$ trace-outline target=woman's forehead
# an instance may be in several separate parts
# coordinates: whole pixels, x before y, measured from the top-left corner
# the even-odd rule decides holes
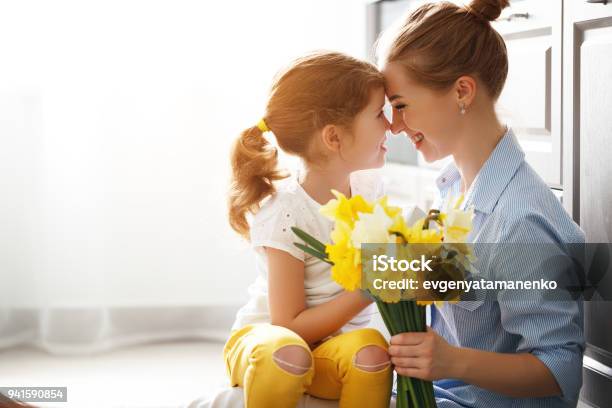
[[[388,63],[383,67],[382,72],[385,80],[385,84],[391,86],[396,86],[404,83],[407,79],[406,71],[398,64],[394,63]]]
[[[396,98],[390,98],[398,93],[407,86],[406,82],[405,73],[400,72],[392,67],[387,66],[383,71],[383,73],[385,80],[385,92],[390,99],[391,100]]]
[[[392,97],[397,95],[402,96],[406,96],[405,94],[409,92],[412,93],[419,89],[422,89],[423,85],[419,83],[411,77],[409,73],[402,65],[395,63],[388,63],[382,71],[385,81],[385,92],[390,101]]]

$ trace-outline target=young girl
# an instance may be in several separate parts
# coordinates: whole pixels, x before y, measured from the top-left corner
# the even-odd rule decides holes
[[[224,356],[232,385],[243,387],[245,406],[249,408],[274,407],[294,407],[303,393],[326,399],[339,399],[339,407],[388,407],[392,375],[386,341],[378,331],[366,327],[372,310],[371,300],[358,291],[346,292],[332,280],[329,265],[294,247],[295,237],[290,227],[297,226],[324,242],[328,242],[333,223],[318,213],[321,205],[333,198],[332,188],[347,195],[360,194],[371,200],[377,197],[377,186],[371,175],[352,173],[358,170],[382,167],[386,150],[384,143],[389,124],[382,111],[385,99],[382,75],[372,65],[338,53],[316,53],[299,59],[277,77],[271,91],[264,116],[258,124],[244,131],[236,142],[232,153],[233,183],[229,199],[229,218],[231,227],[250,241],[256,253],[257,280],[249,287],[250,300],[238,313],[231,335],[224,348]],[[281,149],[302,159],[305,171],[297,177],[274,183],[288,176],[277,168],[277,152],[263,136],[269,132],[274,135]],[[247,221],[247,213],[255,214],[251,222]]]
[[[528,244],[536,248],[542,243],[563,248],[563,243],[584,243],[584,234],[572,220],[546,184],[525,161],[524,153],[512,131],[500,123],[495,111],[495,103],[502,91],[508,70],[508,58],[503,38],[490,24],[508,4],[509,0],[473,0],[468,6],[461,7],[449,2],[425,4],[412,13],[392,42],[383,62],[388,96],[393,108],[392,132],[406,132],[426,161],[433,161],[451,155],[454,161],[443,170],[436,181],[439,192],[436,208],[444,208],[455,197],[464,194],[462,208],[473,206],[475,213],[470,240],[475,243]],[[507,291],[499,291],[497,302],[480,300],[450,304],[432,310],[432,329],[425,333],[403,333],[391,338],[390,354],[398,374],[436,381],[437,408],[482,407],[575,407],[581,384],[582,356],[584,341],[582,334],[582,305],[577,302],[540,299],[519,300]],[[479,270],[489,280],[529,280],[534,278],[554,281],[563,272],[547,265],[545,256],[521,253],[509,260],[508,245],[487,246],[489,264]],[[485,251],[484,246],[477,245],[474,249]]]

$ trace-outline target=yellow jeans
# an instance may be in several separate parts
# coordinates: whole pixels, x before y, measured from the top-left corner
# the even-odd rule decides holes
[[[372,365],[358,363],[355,358],[361,350],[368,346],[378,346],[386,352],[388,344],[384,338],[377,330],[369,328],[360,329],[334,336],[311,349],[305,341],[294,332],[284,327],[267,324],[253,324],[234,331],[224,346],[223,355],[232,386],[238,386],[244,388],[244,403],[246,408],[294,408],[302,394],[307,393],[318,398],[339,400],[339,408],[368,408],[389,407],[392,382],[392,370],[388,361]],[[278,358],[277,351],[286,346],[299,346],[305,364],[293,364]]]

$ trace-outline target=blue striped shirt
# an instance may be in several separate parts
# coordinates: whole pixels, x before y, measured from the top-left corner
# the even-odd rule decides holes
[[[530,353],[538,358],[550,369],[562,391],[562,397],[540,398],[512,398],[455,380],[442,380],[434,382],[438,408],[476,407],[490,408],[505,407],[575,407],[582,381],[582,356],[584,348],[582,304],[577,302],[538,301],[522,302],[504,302],[500,296],[500,301],[478,300],[447,304],[431,310],[431,327],[452,345],[503,353]],[[584,243],[584,235],[579,226],[575,224],[546,184],[525,161],[524,154],[512,131],[508,129],[472,183],[462,203],[462,208],[475,207],[474,226],[468,241],[478,243]],[[525,260],[514,259],[495,266],[497,272],[511,276],[529,276],[547,279],[554,278],[555,271],[545,267],[536,259]],[[433,208],[441,209],[460,194],[461,177],[456,165],[452,163],[441,172],[436,181],[440,194]]]

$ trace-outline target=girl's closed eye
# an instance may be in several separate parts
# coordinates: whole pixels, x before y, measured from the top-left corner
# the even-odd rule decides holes
[[[396,110],[399,111],[403,110],[406,106],[406,104],[397,104],[392,107]]]

